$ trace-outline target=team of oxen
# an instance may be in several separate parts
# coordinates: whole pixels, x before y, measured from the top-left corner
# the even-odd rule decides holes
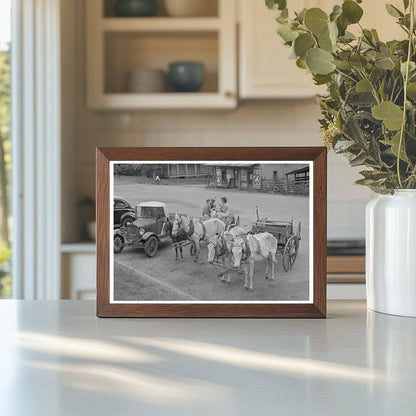
[[[207,263],[221,265],[223,270],[220,274],[224,282],[231,283],[230,272],[235,271],[244,271],[245,277],[244,287],[249,290],[253,288],[254,262],[266,262],[265,279],[274,280],[276,260],[277,240],[272,234],[265,232],[254,234],[247,232],[241,227],[237,225],[228,225],[219,218],[202,219],[176,215],[171,225],[171,235],[175,245],[176,257],[179,261],[178,249],[183,260],[182,242],[190,241],[195,262],[199,262],[201,242],[206,242],[208,254]]]

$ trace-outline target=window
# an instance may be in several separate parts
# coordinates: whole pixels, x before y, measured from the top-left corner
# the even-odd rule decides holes
[[[114,203],[114,208],[118,209],[125,208],[126,208],[126,205],[124,201],[120,200],[115,200]]]
[[[0,0],[0,108],[0,298],[6,298],[11,297],[12,291],[12,287],[10,261],[10,224],[11,220],[10,215],[10,174],[11,164],[10,113],[10,66],[11,18],[11,0]]]

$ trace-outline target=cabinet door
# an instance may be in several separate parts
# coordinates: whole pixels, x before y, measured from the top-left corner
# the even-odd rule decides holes
[[[275,18],[279,13],[267,9],[263,0],[239,0],[240,24],[240,52],[239,85],[241,98],[301,98],[310,97],[324,91],[314,85],[310,75],[296,66],[295,61],[289,58],[290,50],[276,33],[277,26]],[[402,39],[404,34],[392,18],[386,11],[384,3],[376,1],[368,1],[361,4],[365,13],[361,22],[365,28],[377,28],[381,40]],[[334,0],[292,0],[288,3],[291,14],[304,8],[319,7],[329,13],[334,5],[342,2]],[[357,24],[349,27],[349,30],[357,34],[361,31]],[[402,9],[402,0],[393,0],[389,2]]]
[[[240,0],[240,24],[239,28],[240,34],[240,50],[239,85],[241,98],[304,98],[316,95],[319,90],[314,84],[310,75],[296,66],[295,60],[289,58],[290,50],[276,33],[277,26],[275,18],[279,13],[268,9],[263,0]],[[306,7],[313,7],[312,3],[317,6],[318,1],[313,2],[306,0],[293,0],[289,2],[291,12],[301,10]]]

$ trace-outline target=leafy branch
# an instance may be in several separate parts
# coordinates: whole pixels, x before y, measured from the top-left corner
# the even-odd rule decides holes
[[[304,9],[290,17],[286,0],[265,0],[268,8],[281,12],[277,18],[278,33],[286,45],[292,48],[292,54],[296,59],[296,65],[310,73],[317,85],[326,85],[328,94],[319,98],[323,117],[320,121],[325,143],[328,147],[348,158],[352,166],[366,166],[365,174],[358,182],[380,193],[388,193],[400,188],[416,188],[416,72],[414,40],[415,25],[414,16],[415,0],[403,0],[403,10],[387,3],[386,9],[406,34],[407,40],[381,41],[376,30],[363,27],[361,22],[364,12],[360,5],[363,0],[345,0],[334,6],[330,14],[319,8]],[[356,36],[348,30],[353,24],[358,27],[360,35]]]

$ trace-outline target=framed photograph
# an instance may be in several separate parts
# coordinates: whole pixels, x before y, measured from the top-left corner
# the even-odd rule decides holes
[[[97,148],[97,317],[249,317],[322,318],[326,317],[326,147],[188,148]]]

